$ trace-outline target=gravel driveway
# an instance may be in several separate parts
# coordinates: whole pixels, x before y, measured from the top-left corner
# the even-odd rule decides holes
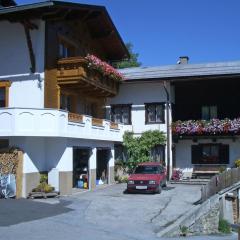
[[[159,239],[156,235],[160,230],[173,223],[199,199],[200,195],[200,186],[171,185],[160,194],[151,195],[149,194],[122,194],[126,186],[122,184],[108,187],[104,189],[99,189],[93,192],[88,192],[74,195],[70,197],[63,197],[58,200],[53,199],[49,200],[34,201],[30,200],[0,200],[0,239],[15,240],[17,235],[17,240],[36,239],[81,240],[104,240],[135,240],[148,239],[146,240]],[[190,239],[207,239],[211,240],[220,239],[236,239],[236,236],[228,236],[224,237],[199,237]]]

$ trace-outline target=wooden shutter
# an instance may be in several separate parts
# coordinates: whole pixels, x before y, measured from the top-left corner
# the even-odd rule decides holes
[[[221,145],[220,146],[220,153],[219,151],[220,156],[219,157],[221,158],[219,159],[221,164],[229,164],[229,145],[225,145],[223,144]]]
[[[199,164],[201,163],[201,159],[202,155],[201,150],[201,148],[202,150],[201,145],[192,145],[192,164]]]

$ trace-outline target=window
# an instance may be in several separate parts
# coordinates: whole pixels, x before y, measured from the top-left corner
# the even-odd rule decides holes
[[[0,107],[6,107],[6,89],[2,87],[0,89]]]
[[[192,148],[192,164],[229,164],[229,145],[219,144],[200,144],[198,145],[193,145]]]
[[[115,161],[122,161],[126,162],[127,160],[127,152],[125,147],[121,144],[116,144],[114,145],[115,155]]]
[[[132,124],[131,123],[131,105],[127,104],[125,105],[115,105],[111,106],[111,121],[115,122],[116,123],[122,123],[128,125]]]
[[[165,146],[163,145],[159,145],[155,146],[153,149],[152,147],[151,154],[152,161],[157,162],[159,162],[164,165],[165,163]]]
[[[4,149],[9,148],[9,140],[7,139],[0,139],[0,149]]]
[[[71,111],[71,97],[69,95],[61,94],[60,101],[60,109],[66,110],[67,111]]]
[[[75,53],[75,49],[74,44],[73,46],[70,42],[69,44],[66,40],[62,40],[62,38],[59,42],[59,58],[64,58],[73,57]]]
[[[163,172],[165,170],[161,167],[163,166],[155,166],[147,165],[143,166],[145,165],[139,165],[141,166],[137,166],[134,172],[136,174],[158,174]]]
[[[203,145],[202,148],[202,160],[203,162],[214,163],[218,162],[219,156],[219,145]]]
[[[8,81],[0,81],[0,107],[8,107],[9,90],[9,88],[11,85],[12,84]]]
[[[146,118],[145,120],[146,124],[157,123],[163,123],[165,122],[164,109],[164,103],[148,103],[150,104],[145,104],[145,112]]]
[[[212,119],[217,118],[217,106],[202,106],[202,119],[204,120],[208,120]]]

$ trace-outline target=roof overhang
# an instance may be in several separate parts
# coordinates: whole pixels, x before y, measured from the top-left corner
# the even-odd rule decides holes
[[[121,73],[124,75],[125,79],[122,83],[139,82],[152,82],[167,81],[175,83],[176,82],[202,80],[232,78],[240,78],[240,61],[234,62],[217,63],[201,64],[186,64],[181,66],[179,65],[164,66],[156,67],[146,67],[132,68],[121,70]]]
[[[17,5],[15,1],[13,0],[0,0],[0,10],[3,6],[4,7],[16,6]]]
[[[46,1],[48,2],[43,2],[31,4],[8,7],[0,9],[0,20],[7,20],[13,22],[20,22],[25,20],[34,19],[41,19],[45,21],[76,20],[80,20],[84,22],[88,27],[91,35],[94,40],[97,40],[107,54],[107,57],[109,60],[116,61],[124,59],[129,58],[129,53],[120,35],[110,17],[105,7],[101,6],[92,5],[75,3],[58,1]]]

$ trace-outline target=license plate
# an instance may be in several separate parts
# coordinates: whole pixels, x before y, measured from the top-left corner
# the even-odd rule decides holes
[[[143,190],[143,189],[147,189],[147,186],[136,186],[136,189]]]

